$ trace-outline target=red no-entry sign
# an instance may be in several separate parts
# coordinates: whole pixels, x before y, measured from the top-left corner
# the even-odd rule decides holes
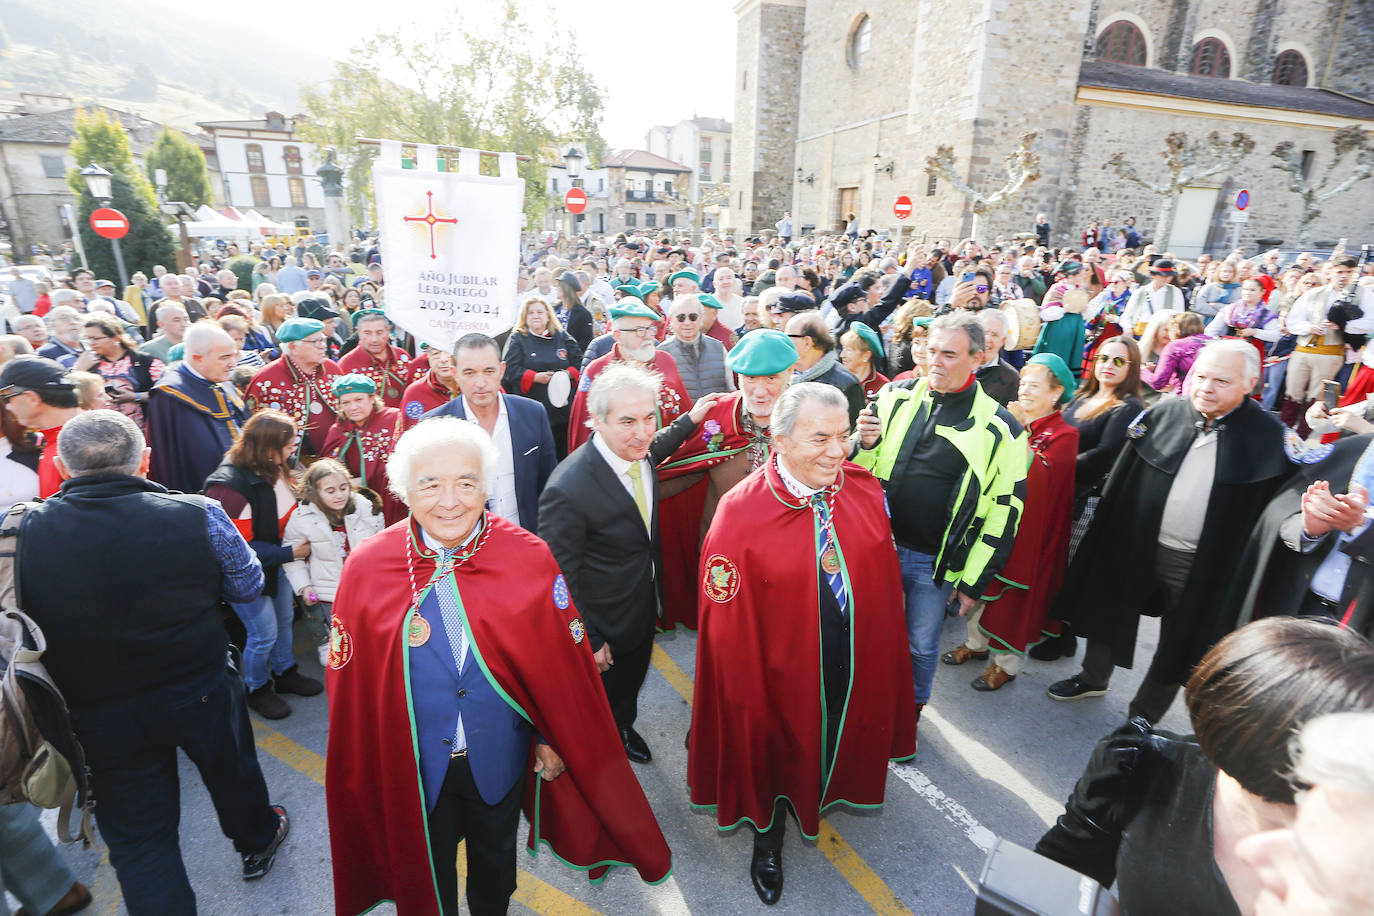
[[[98,236],[109,239],[120,239],[127,235],[129,228],[129,221],[121,211],[111,208],[100,208],[93,211],[90,216],[90,225]]]
[[[565,205],[567,210],[573,214],[580,214],[586,209],[587,203],[587,197],[585,193],[582,189],[574,187],[568,190],[565,196]]]
[[[894,201],[893,210],[895,216],[900,219],[905,219],[910,216],[912,209],[912,201],[907,195],[901,195]]]

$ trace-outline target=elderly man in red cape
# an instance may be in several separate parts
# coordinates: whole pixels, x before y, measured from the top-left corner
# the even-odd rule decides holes
[[[745,336],[726,358],[726,367],[738,375],[740,390],[721,397],[691,438],[657,469],[664,499],[691,490],[684,502],[688,510],[674,515],[671,525],[661,519],[660,528],[664,558],[664,629],[697,628],[697,571],[700,564],[700,546],[722,496],[765,463],[769,456],[769,423],[776,401],[788,384],[798,354],[790,339],[778,329],[758,329]]]
[[[751,880],[764,904],[777,903],[783,887],[781,852],[788,806],[808,838],[816,838],[822,810],[838,803],[870,808],[882,804],[888,761],[913,756],[916,740],[914,689],[910,674],[900,572],[880,484],[866,471],[844,460],[849,450],[848,402],[838,388],[818,383],[798,383],[784,392],[772,414],[773,459],[722,498],[702,551],[700,625],[687,775],[692,805],[715,808],[721,830],[749,821],[755,830]]]
[[[478,426],[453,418],[433,418],[404,433],[389,464],[389,480],[410,505],[411,517],[357,546],[346,562],[334,604],[327,678],[331,697],[326,781],[337,914],[359,914],[388,899],[403,916],[458,913],[456,856],[460,839],[466,839],[468,904],[475,913],[504,912],[516,885],[515,847],[521,807],[530,821],[529,850],[545,842],[560,860],[599,879],[614,865],[631,865],[647,881],[658,883],[671,873],[671,854],[620,744],[582,622],[547,545],[518,527],[483,511],[498,461],[489,438]]]
[[[337,418],[336,403],[331,390],[332,379],[340,373],[338,365],[326,357],[327,347],[323,321],[306,318],[292,318],[282,323],[275,332],[284,355],[264,366],[255,373],[245,393],[245,400],[250,414],[266,408],[283,411],[293,418],[300,432],[302,457],[320,457],[326,439]]]
[[[660,318],[637,298],[625,296],[610,309],[615,344],[610,353],[591,362],[583,373],[572,406],[568,428],[568,448],[569,454],[589,439],[590,431],[588,427],[587,395],[596,376],[608,366],[621,361],[646,368],[661,374],[663,381],[660,389],[658,407],[660,427],[666,427],[679,416],[688,412],[692,406],[692,399],[687,392],[672,356],[655,348],[652,323]]]
[[[375,308],[365,308],[354,313],[351,320],[359,344],[339,359],[340,370],[345,373],[360,373],[371,378],[376,385],[378,394],[389,409],[402,407],[404,392],[417,375],[409,353],[390,343],[390,323],[383,310]]]

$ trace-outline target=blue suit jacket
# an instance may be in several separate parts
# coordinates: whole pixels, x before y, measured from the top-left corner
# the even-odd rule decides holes
[[[544,407],[532,399],[501,393],[506,407],[512,448],[517,502],[522,527],[534,534],[538,534],[539,500],[546,483],[558,462],[551,427]],[[458,397],[427,413],[424,417],[449,416],[466,419],[462,398]]]
[[[409,647],[410,679],[422,790],[427,811],[433,811],[449,766],[458,719],[461,714],[473,779],[484,802],[498,804],[524,773],[534,729],[503,699],[485,675],[470,642],[462,673],[458,672],[436,595],[431,590],[416,613],[430,623],[431,632],[425,644]]]

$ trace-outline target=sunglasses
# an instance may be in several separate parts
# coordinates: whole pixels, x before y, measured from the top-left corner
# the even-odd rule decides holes
[[[1096,363],[1102,364],[1110,362],[1115,367],[1120,368],[1126,366],[1128,362],[1127,357],[1117,356],[1113,356],[1101,354],[1096,357]]]
[[[678,313],[675,317],[679,323],[692,322],[698,321],[700,317],[700,313]]]
[[[987,293],[989,288],[985,285],[979,284],[975,288],[976,293],[981,294]]]

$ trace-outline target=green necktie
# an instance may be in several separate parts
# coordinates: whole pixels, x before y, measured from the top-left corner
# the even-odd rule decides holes
[[[633,461],[626,472],[632,482],[634,498],[647,530],[650,525],[650,511],[643,487],[641,466],[638,461]]]

